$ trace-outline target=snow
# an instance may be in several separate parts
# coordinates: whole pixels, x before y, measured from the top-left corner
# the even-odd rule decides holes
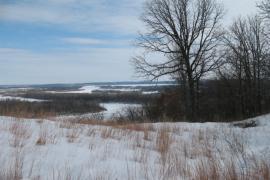
[[[112,87],[148,87],[163,86],[174,86],[177,84],[167,84],[163,83],[151,84],[141,84],[137,83],[139,84],[131,84],[117,85],[112,85]]]
[[[142,105],[138,104],[133,104],[117,103],[103,103],[100,105],[106,109],[107,110],[103,112],[104,114],[104,118],[107,119],[108,119],[119,112],[120,112],[126,108],[131,107],[139,107]]]
[[[102,120],[111,120],[114,115],[118,115],[118,113],[120,113],[127,108],[132,107],[140,107],[143,105],[139,104],[135,104],[117,103],[101,103],[100,105],[106,109],[106,110],[103,111],[98,113],[88,113],[77,115],[71,115],[59,116],[58,118],[64,119],[77,118],[88,118],[100,116],[102,117]]]
[[[0,95],[0,101],[13,100],[23,101],[32,102],[40,102],[44,101],[44,100],[29,98],[24,98],[20,97],[8,96]]]
[[[3,171],[14,170],[12,164],[16,160],[17,164],[22,165],[22,173],[23,179],[68,179],[67,176],[71,179],[116,179],[120,180],[133,179],[138,179],[142,180],[147,179],[193,179],[185,177],[183,168],[186,166],[191,166],[191,173],[195,173],[194,166],[201,160],[206,160],[208,156],[213,156],[224,162],[231,159],[241,163],[243,162],[238,159],[240,151],[230,149],[227,143],[233,138],[239,138],[243,144],[245,155],[252,154],[258,159],[263,158],[265,162],[270,164],[270,115],[260,116],[246,121],[254,120],[258,122],[259,126],[245,129],[238,128],[226,123],[162,123],[144,124],[141,126],[149,128],[148,132],[138,130],[126,129],[111,126],[93,125],[80,125],[62,121],[58,121],[27,119],[28,120],[6,117],[0,117],[0,162],[1,166],[0,179]],[[157,146],[162,130],[168,132],[168,140],[163,143],[169,143],[168,153],[163,156]],[[111,112],[123,105],[109,104],[102,104],[110,110]],[[37,141],[40,137],[45,137],[46,143],[38,146]],[[211,152],[209,155],[208,151],[210,147]],[[180,158],[181,162],[176,160]]]
[[[90,94],[94,92],[92,91],[105,91],[103,92],[110,91],[114,91],[127,92],[140,91],[140,89],[128,88],[103,88],[99,86],[95,86],[91,85],[89,86],[85,86],[81,87],[78,91],[66,91],[66,93],[86,93]],[[119,86],[115,86],[113,87],[117,87]]]
[[[142,88],[149,87],[153,87],[168,86],[172,86],[176,84],[163,84],[159,83],[161,84],[131,84],[113,85],[104,86],[90,85],[84,86],[74,91],[48,91],[46,92],[53,93],[81,93],[90,94],[94,92],[95,91],[101,91],[106,92],[110,91],[129,92],[137,92],[142,91]],[[146,94],[154,94],[159,92],[157,91],[152,91],[150,92],[144,91],[141,93]]]
[[[91,85],[92,86],[85,86],[79,89],[79,91],[73,91],[73,93],[77,93],[75,92],[82,93],[91,93],[95,90],[99,90],[101,88],[99,86],[95,86]]]
[[[146,92],[142,92],[142,94],[158,94],[160,92],[158,91],[144,91]]]

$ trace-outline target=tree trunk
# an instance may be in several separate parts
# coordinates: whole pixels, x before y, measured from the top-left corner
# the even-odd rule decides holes
[[[196,109],[196,100],[195,87],[195,83],[192,77],[193,76],[189,76],[188,83],[188,94],[189,98],[188,96],[189,108],[188,106],[189,110],[189,117],[191,121],[195,121],[196,119],[197,114]]]

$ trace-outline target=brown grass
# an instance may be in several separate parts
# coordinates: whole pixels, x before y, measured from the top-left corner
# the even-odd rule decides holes
[[[15,120],[9,128],[9,131],[11,134],[12,135],[10,140],[9,141],[10,145],[14,147],[18,147],[20,148],[24,146],[27,140],[28,139],[30,138],[32,134],[32,130],[24,122],[19,120]]]
[[[40,127],[39,136],[37,142],[36,140],[36,145],[45,145],[46,144],[48,140],[47,141],[48,137],[48,131],[47,127],[41,126]]]
[[[124,157],[127,161],[128,179],[153,179],[176,180],[180,179],[195,180],[270,180],[270,165],[268,159],[263,159],[260,153],[255,155],[249,153],[249,145],[246,137],[246,133],[238,130],[228,128],[224,129],[202,128],[188,128],[179,126],[175,127],[165,124],[155,124],[123,122],[118,124],[115,122],[98,122],[90,121],[84,125],[73,121],[63,121],[56,129],[61,131],[69,143],[75,143],[80,142],[83,133],[88,140],[85,146],[91,151],[100,151],[98,160],[103,161],[107,161],[113,158],[122,158],[121,149],[116,152],[112,149],[113,145],[123,140],[123,145],[131,152],[131,156]],[[13,147],[12,149],[21,151],[24,147],[25,142],[32,134],[31,130],[24,121],[19,120],[11,124],[8,130],[12,136],[10,143]],[[0,180],[14,179],[16,180],[22,178],[22,171],[24,168],[24,157],[23,153],[17,153],[14,157],[14,161],[10,160],[8,168],[0,170]],[[50,143],[56,143],[58,137],[57,133],[50,132],[48,127],[41,123],[38,138],[35,143],[38,145],[44,145]],[[73,176],[72,169],[67,168],[62,172],[57,170],[51,179],[66,179],[83,178],[79,176]],[[94,179],[106,179],[107,175],[98,174],[93,176]],[[98,138],[102,140],[102,145],[96,143],[94,138]],[[117,174],[111,168],[108,173]],[[87,127],[84,132],[81,126]],[[30,174],[28,179],[34,179]],[[137,168],[133,169],[135,163]],[[134,164],[129,165],[130,161]],[[102,124],[100,127],[96,124]],[[53,174],[49,171],[48,174]],[[155,165],[151,164],[153,161]]]
[[[66,133],[66,137],[69,143],[73,143],[78,139],[79,139],[81,133],[79,127],[75,127],[71,129],[68,129]]]
[[[38,138],[36,142],[36,145],[40,145],[38,146],[49,144],[56,144],[58,140],[58,134],[54,131],[49,131],[49,127],[48,126],[44,124],[40,124],[40,128]]]
[[[16,149],[13,154],[13,155],[12,159],[8,162],[7,163],[5,168],[2,163],[0,170],[0,179],[3,180],[19,180],[23,179],[23,175],[24,159],[24,154],[22,150]]]

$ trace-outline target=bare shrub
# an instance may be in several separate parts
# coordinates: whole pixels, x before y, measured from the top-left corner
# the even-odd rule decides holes
[[[58,140],[57,137],[58,137],[58,133],[54,130],[50,131],[50,127],[48,125],[44,124],[40,124],[40,127],[39,134],[38,138],[36,142],[36,145],[41,145],[52,144],[56,144]]]
[[[113,138],[113,134],[114,132],[112,128],[108,127],[103,127],[105,128],[101,128],[101,137],[104,139]]]
[[[49,137],[48,132],[48,128],[45,126],[40,126],[39,136],[37,142],[36,140],[36,145],[44,145],[46,144],[48,140],[48,135]]]
[[[65,119],[67,120],[62,120],[60,123],[59,127],[65,129],[71,129],[75,127],[76,125],[76,123],[72,120],[74,119]]]
[[[103,121],[104,119],[104,113],[100,112],[98,113],[93,113],[89,115],[91,116],[87,118],[89,119],[99,121]]]
[[[121,109],[121,111],[119,111],[113,114],[110,119],[115,120],[113,121],[128,122],[146,122],[147,120],[147,118],[143,108],[141,106],[137,106],[133,107],[134,106],[128,106],[127,104],[127,107]]]
[[[23,147],[28,139],[30,138],[32,134],[32,130],[31,129],[28,125],[23,122],[19,120],[15,119],[15,120],[9,128],[9,130],[11,134],[12,135],[10,140],[9,141],[10,145],[14,147]]]
[[[76,139],[78,139],[80,135],[80,129],[77,127],[70,129],[67,130],[66,135],[67,139],[69,143],[74,143]]]
[[[92,127],[88,127],[86,134],[86,135],[90,137],[94,137],[96,133],[96,129]]]

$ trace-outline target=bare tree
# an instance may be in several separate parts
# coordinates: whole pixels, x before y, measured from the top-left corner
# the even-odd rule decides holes
[[[202,77],[206,76],[208,72],[212,71],[219,66],[219,60],[217,53],[219,42],[222,35],[222,31],[220,31],[221,24],[220,23],[224,13],[222,6],[214,0],[152,0],[146,3],[145,8],[145,12],[142,16],[142,20],[145,24],[147,28],[147,32],[139,35],[137,45],[145,49],[147,53],[162,53],[167,58],[162,62],[152,62],[147,60],[145,56],[139,56],[133,59],[136,69],[138,73],[155,79],[165,75],[170,75],[176,77],[181,80],[182,86],[186,87],[187,104],[188,114],[191,119],[195,118],[197,111],[199,84]]]
[[[227,47],[225,52],[226,52],[225,60],[226,62],[225,69],[223,77],[230,75],[229,77],[238,81],[238,91],[242,113],[245,116],[251,116],[261,112],[262,100],[262,85],[263,79],[267,78],[268,67],[269,61],[268,49],[269,45],[266,36],[264,25],[261,18],[257,15],[250,18],[245,19],[241,18],[234,22],[224,39]]]
[[[262,2],[258,4],[258,6],[260,9],[265,18],[269,19],[270,17],[270,0],[263,0]]]

